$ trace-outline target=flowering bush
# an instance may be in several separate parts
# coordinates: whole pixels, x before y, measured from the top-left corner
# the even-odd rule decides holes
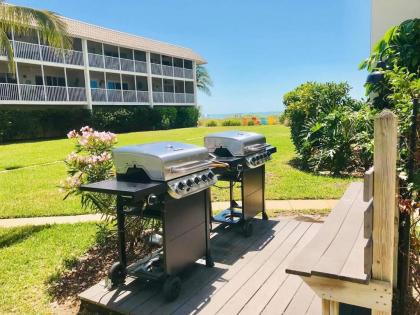
[[[71,195],[81,195],[82,206],[103,214],[108,215],[113,210],[114,204],[113,197],[108,195],[80,191],[79,187],[83,184],[92,183],[110,178],[113,174],[113,164],[111,154],[111,150],[117,142],[116,135],[110,132],[98,132],[87,126],[85,126],[78,131],[73,130],[68,133],[67,137],[75,141],[75,150],[69,154],[65,160],[68,176],[61,184],[61,188],[67,192],[65,198]]]

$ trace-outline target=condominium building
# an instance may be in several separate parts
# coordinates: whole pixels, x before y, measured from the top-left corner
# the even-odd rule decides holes
[[[195,66],[206,62],[202,57],[190,49],[109,29],[66,18],[62,18],[67,25],[68,32],[72,39],[72,47],[68,49],[60,49],[49,46],[43,42],[36,30],[29,36],[18,36],[13,33],[9,35],[13,47],[16,66],[15,74],[9,70],[6,53],[0,53],[0,107],[54,105],[78,106],[91,109],[96,105],[186,105],[195,106],[197,102]]]

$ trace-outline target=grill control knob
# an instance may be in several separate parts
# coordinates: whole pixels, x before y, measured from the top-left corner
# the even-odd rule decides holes
[[[179,184],[178,182],[177,188],[180,190],[184,190],[185,186],[186,185],[182,182],[180,182]]]
[[[212,180],[214,178],[214,174],[211,172],[209,172],[208,175],[207,175],[210,180]]]
[[[192,179],[188,179],[186,182],[186,183],[188,187],[192,187],[194,184],[193,180]]]
[[[256,157],[252,157],[251,162],[253,165],[257,160],[257,158]]]
[[[200,183],[201,179],[199,177],[195,177],[194,180],[195,183],[198,184]]]
[[[201,177],[202,182],[203,181],[207,181],[208,178],[207,177],[204,173]]]

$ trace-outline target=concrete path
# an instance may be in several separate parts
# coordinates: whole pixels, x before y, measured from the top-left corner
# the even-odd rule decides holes
[[[13,219],[0,219],[0,227],[13,227],[29,225],[61,224],[67,223],[69,224],[73,223],[97,221],[101,220],[101,215],[97,214],[88,214],[86,215],[54,216],[50,217],[15,218]],[[313,210],[332,209],[337,202],[337,200],[266,200],[266,208],[269,210],[284,210],[288,211],[299,210]],[[212,202],[213,210],[222,210],[229,207],[229,202]]]

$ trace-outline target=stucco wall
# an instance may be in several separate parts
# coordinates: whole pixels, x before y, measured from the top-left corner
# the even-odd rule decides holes
[[[389,28],[395,25],[399,24],[405,20],[413,18],[420,18],[420,0],[372,0],[372,12],[371,43],[371,47],[380,39]]]

